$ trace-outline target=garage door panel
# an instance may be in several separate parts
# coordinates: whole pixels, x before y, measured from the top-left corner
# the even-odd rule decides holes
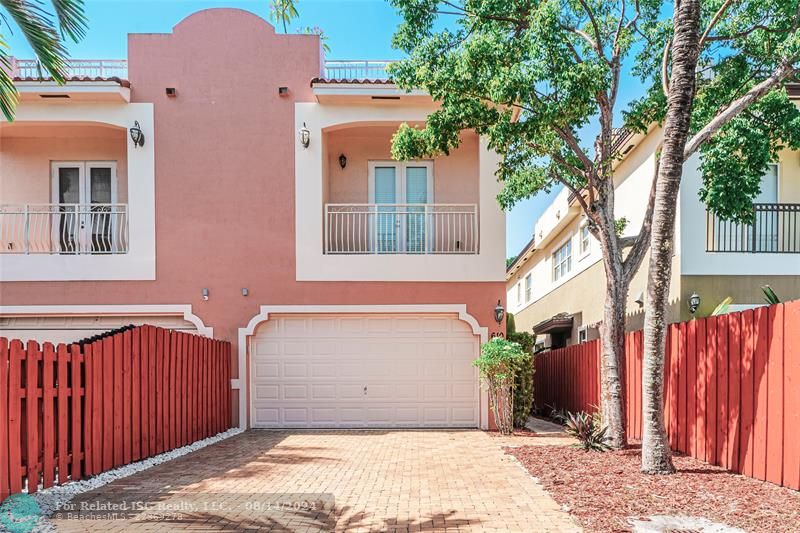
[[[311,361],[310,365],[311,367],[311,377],[316,378],[334,378],[338,376],[338,367],[336,363],[332,362],[325,362]]]
[[[254,388],[254,394],[256,402],[263,400],[277,400],[281,398],[280,389],[279,385],[256,385]]]
[[[264,378],[271,378],[278,377],[280,372],[279,369],[279,363],[275,362],[275,363],[261,362],[254,364],[254,377],[258,380]]]
[[[478,355],[478,340],[469,327],[452,315],[393,316],[389,315],[323,315],[287,316],[274,315],[269,321],[258,328],[252,344],[253,390],[253,422],[255,427],[354,427],[477,427],[479,418],[478,376],[471,363]]]
[[[304,362],[284,362],[282,366],[282,377],[289,378],[299,378],[297,377],[305,378],[309,377],[309,364]]]

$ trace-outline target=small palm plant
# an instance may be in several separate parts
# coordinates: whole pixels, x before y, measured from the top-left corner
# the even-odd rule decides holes
[[[45,3],[41,0],[0,0],[0,30],[4,25],[11,30],[11,20],[17,26],[30,45],[39,62],[42,76],[44,72],[59,84],[65,83],[68,54],[65,44],[66,37],[76,42],[84,37],[87,27],[87,22],[83,8],[83,0],[51,0],[52,13],[45,8]],[[17,91],[13,83],[10,50],[2,34],[0,34],[0,108],[7,121],[13,121],[18,97]]]
[[[608,442],[607,427],[603,425],[601,415],[597,412],[590,414],[583,411],[576,413],[568,412],[566,415],[565,430],[568,434],[576,438],[579,442],[574,445],[588,451],[609,451],[611,447]]]
[[[775,305],[781,303],[780,299],[771,287],[770,285],[765,285],[761,287],[761,288],[765,301],[770,305]]]

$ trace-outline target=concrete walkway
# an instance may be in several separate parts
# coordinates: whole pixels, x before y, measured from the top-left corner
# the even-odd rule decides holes
[[[538,437],[500,437],[480,431],[346,431],[296,432],[250,431],[76,498],[55,522],[60,531],[171,531],[175,530],[240,531],[486,531],[565,532],[580,531],[567,513],[563,512],[513,457],[503,454],[503,445],[536,445]]]

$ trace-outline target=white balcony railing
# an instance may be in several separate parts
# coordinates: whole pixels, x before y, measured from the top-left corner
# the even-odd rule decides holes
[[[325,72],[325,78],[332,79],[388,79],[387,67],[395,61],[383,60],[345,60],[337,61],[331,60],[325,62],[324,68]]]
[[[473,204],[325,204],[324,247],[327,254],[477,254],[479,247],[477,205]]]
[[[128,73],[128,61],[121,59],[67,59],[66,73],[67,77],[94,78],[114,78],[127,79]],[[50,77],[48,72],[41,68],[37,59],[17,59],[12,62],[12,73],[14,77],[27,78],[46,78]]]
[[[0,205],[0,253],[9,254],[123,254],[128,252],[128,210],[126,204],[27,204],[23,205]]]

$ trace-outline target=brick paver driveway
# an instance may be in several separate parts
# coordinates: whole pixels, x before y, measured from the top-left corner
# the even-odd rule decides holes
[[[120,511],[116,520],[91,520],[85,511],[83,520],[67,519],[54,520],[59,530],[132,531],[196,530],[215,531],[515,531],[544,532],[580,531],[575,524],[511,456],[503,454],[501,438],[478,431],[441,431],[368,431],[302,432],[250,431],[78,497],[70,504],[73,512],[101,504],[103,513]],[[533,438],[514,437],[514,444],[529,443]]]

